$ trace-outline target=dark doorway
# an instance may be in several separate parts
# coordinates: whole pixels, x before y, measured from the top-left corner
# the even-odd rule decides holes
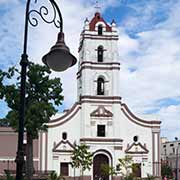
[[[109,165],[109,160],[107,156],[103,154],[99,154],[95,156],[93,160],[93,180],[109,180],[109,176],[104,176],[101,169],[102,165],[105,164]]]
[[[68,176],[69,174],[69,172],[68,163],[60,163],[60,172],[62,176]]]
[[[140,163],[137,163],[133,164],[133,169],[132,167],[133,172],[133,176],[136,177],[141,177],[141,164]]]

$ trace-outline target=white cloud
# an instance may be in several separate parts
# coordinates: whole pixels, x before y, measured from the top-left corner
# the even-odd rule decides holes
[[[124,57],[124,58],[128,56],[131,52],[137,51],[139,48],[139,42],[135,39],[130,38],[127,33],[126,33],[122,27],[120,28],[119,29],[119,39],[120,39],[118,43],[119,47],[120,57]]]
[[[149,30],[143,31],[137,34],[138,38],[132,39],[127,37],[127,42],[121,44],[119,51],[121,55],[121,48],[124,47],[123,52],[127,52],[123,56],[122,60],[121,83],[121,88],[122,92],[121,94],[125,102],[127,102],[132,108],[134,112],[138,113],[143,113],[154,110],[159,111],[160,118],[163,122],[163,129],[169,129],[169,131],[166,131],[166,135],[171,138],[175,135],[175,131],[170,131],[172,123],[173,121],[174,124],[178,123],[179,115],[179,106],[172,106],[177,112],[170,111],[171,107],[166,107],[169,105],[164,104],[165,108],[157,103],[160,100],[168,98],[172,99],[180,96],[180,84],[178,83],[180,80],[180,35],[179,31],[180,21],[180,16],[178,13],[180,9],[180,2],[176,3],[170,9],[169,16],[166,21],[164,21]],[[130,71],[132,67],[136,70],[134,72]],[[133,26],[138,26],[136,21]],[[175,126],[177,131],[180,126],[179,126]],[[169,118],[170,115],[172,117],[170,122]],[[130,42],[130,46],[126,45]],[[166,112],[163,116],[162,112]],[[176,6],[176,10],[174,10]]]
[[[180,138],[180,130],[179,132],[180,126],[180,105],[174,106],[175,105],[171,105],[171,106],[163,108],[159,111],[159,114],[162,120],[162,125],[161,132],[162,136],[167,136],[168,133],[169,138],[173,140],[175,136],[176,137]]]
[[[121,67],[120,80],[120,91],[124,101],[129,105],[133,112],[138,114],[155,110],[163,122],[163,129],[171,128],[174,130],[166,133],[171,139],[174,135],[175,130],[171,127],[171,123],[170,119],[173,119],[174,123],[178,121],[179,113],[179,105],[161,107],[157,102],[162,99],[180,97],[179,91],[180,87],[179,81],[180,79],[180,28],[180,2],[174,3],[167,1],[170,3],[163,3],[164,12],[167,9],[166,20],[154,25],[154,17],[156,9],[163,9],[159,5],[156,0],[152,1],[142,6],[136,5],[130,6],[137,14],[128,16],[122,23],[123,26],[119,27],[120,40],[119,41],[119,47]],[[0,0],[0,6],[5,3],[9,7],[13,1],[16,5],[2,15],[1,20],[0,37],[1,41],[0,46],[1,55],[0,60],[0,67],[5,68],[11,65],[19,63],[22,50],[23,40],[24,18],[25,5],[16,0]],[[94,10],[92,3],[93,1],[89,1],[79,0],[75,1],[69,0],[58,2],[61,9],[64,21],[64,28],[66,44],[70,47],[72,53],[78,58],[78,54],[79,36],[83,26],[83,22],[86,17],[92,17]],[[41,63],[41,57],[48,52],[50,48],[56,41],[58,29],[46,24],[39,18],[39,26],[36,28],[29,27],[28,48],[29,60],[36,62]],[[64,106],[68,108],[76,101],[76,79],[77,65],[62,73],[53,73],[53,76],[57,76],[62,78],[65,99]],[[111,6],[116,6],[123,1],[115,0],[109,0],[107,1],[102,1],[102,11]],[[125,31],[137,31],[136,38],[130,37]],[[176,129],[180,128],[178,125]]]
[[[1,52],[1,59],[7,59],[6,63],[2,60],[0,66],[6,69],[11,65],[19,64],[20,58],[22,51],[23,44],[24,18],[25,4],[19,3],[14,8],[4,14],[3,19],[2,17],[3,28],[0,29],[0,35],[2,38],[0,46]],[[58,2],[63,17],[64,23],[65,41],[68,46],[73,54],[78,58],[78,50],[80,33],[81,33],[84,21],[86,17],[91,17],[95,11],[94,6],[90,6],[90,2],[80,0],[76,1],[66,0],[67,1]],[[46,54],[55,43],[57,39],[57,34],[59,30],[54,27],[53,25],[49,25],[43,22],[43,21],[38,14],[32,14],[32,17],[36,17],[38,20],[38,27],[29,26],[27,53],[28,51],[29,60],[38,63],[42,64],[41,60],[42,56]],[[63,91],[65,102],[65,106],[71,106],[76,100],[76,80],[77,64],[75,67],[71,68],[66,72],[60,73],[53,73],[52,77],[53,76],[57,76],[62,79],[63,87]],[[51,18],[53,13],[50,3],[45,3],[49,10],[49,15],[51,15],[46,18]],[[104,7],[106,7],[112,3],[119,2],[116,0],[112,0],[103,2]],[[37,10],[43,3],[39,1],[37,4],[33,4],[33,0],[31,6]],[[9,5],[13,2],[9,0],[7,3]],[[8,47],[3,46],[8,44]],[[71,82],[71,84],[68,83]]]

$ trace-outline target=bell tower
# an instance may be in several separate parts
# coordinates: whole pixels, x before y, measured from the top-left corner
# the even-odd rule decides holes
[[[80,37],[79,56],[79,61],[77,77],[78,101],[81,97],[88,96],[108,96],[115,97],[119,96],[119,75],[120,67],[118,49],[118,34],[114,20],[112,21],[111,25],[107,24],[99,12],[96,12],[94,16],[90,22],[87,18],[84,23],[84,27]]]

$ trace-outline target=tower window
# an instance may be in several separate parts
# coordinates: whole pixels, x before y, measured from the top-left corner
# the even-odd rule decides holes
[[[97,125],[97,136],[100,137],[105,137],[105,125]]]
[[[98,35],[102,35],[103,33],[103,29],[102,25],[99,25],[98,28]]]
[[[98,55],[98,62],[103,62],[103,53],[104,49],[103,51],[103,46],[99,46],[98,49],[97,53],[98,51],[97,57]]]
[[[97,83],[97,95],[104,95],[104,79],[102,78],[98,78]]]

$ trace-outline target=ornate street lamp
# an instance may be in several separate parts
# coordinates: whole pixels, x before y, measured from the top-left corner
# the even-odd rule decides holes
[[[39,11],[35,10],[30,10],[30,4],[31,0],[27,0],[26,7],[25,21],[24,38],[24,45],[22,57],[20,62],[21,68],[21,77],[20,98],[19,120],[18,139],[18,147],[16,159],[16,180],[22,180],[22,176],[24,161],[23,143],[24,135],[24,130],[25,108],[25,92],[26,74],[27,68],[29,61],[28,62],[27,48],[28,28],[29,22],[32,26],[36,27],[38,25],[38,21],[36,17],[31,18],[31,13],[35,13],[40,16],[43,21],[49,24],[54,24],[60,31],[58,35],[58,39],[55,45],[51,48],[50,52],[43,57],[42,60],[48,67],[55,71],[63,71],[72,66],[76,63],[76,59],[70,52],[64,41],[63,25],[63,21],[61,13],[59,8],[57,4],[54,0],[49,0],[50,3],[52,7],[54,15],[52,19],[47,21],[46,17],[49,13],[49,11],[47,7],[43,6],[40,7]],[[37,3],[37,0],[34,0],[35,3]],[[59,18],[57,21],[57,17]]]

